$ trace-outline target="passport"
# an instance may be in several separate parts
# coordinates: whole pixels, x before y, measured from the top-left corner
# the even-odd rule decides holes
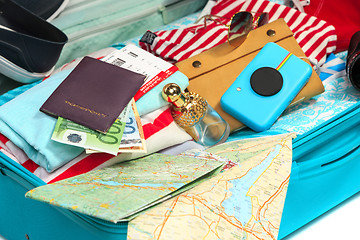
[[[146,76],[90,57],[84,57],[83,59],[55,90],[40,108],[41,111],[50,115],[65,118],[94,130],[106,133],[117,118],[143,84]]]

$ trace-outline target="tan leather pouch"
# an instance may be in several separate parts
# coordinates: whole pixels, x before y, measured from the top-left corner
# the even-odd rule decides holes
[[[240,128],[244,126],[243,124],[222,110],[220,103],[220,98],[235,80],[240,73],[251,61],[266,43],[270,42],[274,42],[305,61],[310,64],[301,48],[295,39],[291,30],[283,19],[279,19],[267,24],[252,31],[246,36],[238,38],[240,46],[236,48],[227,42],[210,49],[190,58],[177,63],[176,65],[182,73],[183,73],[189,78],[190,82],[188,90],[199,94],[206,99],[211,106],[228,122],[232,131]],[[311,77],[306,85],[293,100],[292,104],[311,98],[323,92],[324,88],[320,79],[313,69]],[[245,102],[237,104],[247,104]]]

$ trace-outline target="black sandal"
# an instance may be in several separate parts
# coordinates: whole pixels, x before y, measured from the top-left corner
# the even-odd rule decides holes
[[[29,83],[37,80],[49,75],[52,71],[61,53],[62,49],[68,38],[63,32],[48,22],[32,13],[11,0],[0,0],[0,72],[9,77],[23,83]]]

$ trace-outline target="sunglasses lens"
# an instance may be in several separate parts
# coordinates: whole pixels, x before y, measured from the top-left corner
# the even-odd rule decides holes
[[[229,29],[229,40],[234,39],[232,38],[238,37],[242,35],[246,34],[252,29],[252,25],[253,19],[252,14],[248,12],[238,12],[238,13],[234,15],[231,21]]]
[[[269,14],[267,13],[263,13],[259,16],[258,21],[258,27],[262,26],[268,23],[269,19]]]

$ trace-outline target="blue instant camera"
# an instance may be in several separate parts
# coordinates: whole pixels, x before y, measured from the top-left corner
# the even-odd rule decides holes
[[[286,108],[305,85],[312,74],[312,70],[311,66],[291,53],[276,44],[271,42],[266,44],[255,57],[240,74],[222,97],[220,102],[222,109],[255,131],[259,132],[269,129]]]

